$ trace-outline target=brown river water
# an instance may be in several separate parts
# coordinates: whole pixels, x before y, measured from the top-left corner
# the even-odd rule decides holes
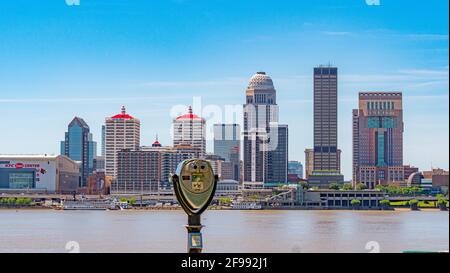
[[[241,253],[264,252],[294,252],[298,253],[319,252],[364,252],[447,251],[449,247],[449,212],[423,211],[418,212],[406,211],[385,212],[379,211],[207,211],[202,216],[204,247],[204,252],[226,252]],[[184,226],[187,220],[183,211],[65,211],[43,210],[0,210],[0,252],[112,252],[150,252],[181,253],[186,251],[186,230]]]

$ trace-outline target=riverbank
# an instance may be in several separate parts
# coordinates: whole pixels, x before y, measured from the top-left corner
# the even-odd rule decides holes
[[[360,209],[338,208],[288,208],[290,207],[282,208],[265,208],[258,210],[242,210],[232,209],[228,207],[216,207],[212,208],[208,208],[209,211],[319,211],[340,211],[381,212],[406,212],[413,211],[409,208],[393,208],[389,210],[384,210],[380,208],[372,209]],[[37,211],[54,210],[65,211],[60,208],[47,207],[39,206],[29,207],[23,206],[25,207],[0,207],[0,211],[11,211],[18,210],[25,211],[23,210],[31,211],[35,210]],[[128,208],[120,211],[182,211],[182,207],[134,207],[132,208]],[[416,212],[441,212],[440,208],[421,208]],[[450,211],[442,211],[447,213]]]

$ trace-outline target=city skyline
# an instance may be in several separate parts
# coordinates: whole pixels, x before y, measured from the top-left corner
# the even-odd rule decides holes
[[[79,7],[68,7],[61,3],[29,3],[20,6],[22,15],[11,16],[6,13],[0,19],[0,31],[5,42],[0,47],[0,56],[4,61],[0,66],[0,110],[13,118],[4,120],[5,131],[0,142],[0,152],[11,154],[32,154],[58,153],[61,133],[74,116],[81,116],[90,126],[96,142],[101,143],[101,127],[104,117],[114,115],[123,104],[143,123],[141,135],[142,145],[150,145],[157,133],[163,145],[170,145],[171,109],[176,104],[193,105],[193,96],[200,96],[204,105],[235,105],[241,103],[248,79],[257,71],[266,71],[275,82],[280,110],[280,120],[289,125],[290,139],[289,159],[304,162],[304,149],[312,146],[312,67],[330,62],[340,70],[338,147],[342,150],[342,171],[348,180],[352,176],[352,109],[357,108],[359,91],[403,91],[405,111],[404,162],[426,170],[432,166],[448,169],[448,2],[437,1],[425,6],[407,1],[384,2],[378,7],[367,6],[364,2],[340,3],[336,1],[324,1],[320,3],[306,3],[288,2],[283,7],[267,0],[267,5],[251,5],[252,1],[245,3],[230,3],[219,1],[216,5],[203,2],[177,1],[161,4],[102,4],[98,1],[82,2]],[[186,13],[180,20],[173,21],[157,16],[146,16],[156,8],[170,19],[175,17],[169,13],[181,9]],[[111,16],[136,19],[120,27],[124,36],[118,36]],[[20,7],[16,2],[8,2],[0,8],[10,11]],[[184,22],[185,16],[198,17],[192,22]],[[331,9],[336,23],[329,25]],[[212,140],[207,143],[209,153],[213,150]],[[27,17],[24,22],[26,29],[19,21],[23,15]],[[399,14],[393,12],[400,7],[406,12]],[[109,15],[101,13],[102,8],[109,10]],[[66,19],[52,21],[60,16]],[[428,23],[422,25],[411,21]],[[315,19],[319,13],[322,19]],[[150,26],[145,32],[143,26]],[[111,33],[106,27],[111,25]]]

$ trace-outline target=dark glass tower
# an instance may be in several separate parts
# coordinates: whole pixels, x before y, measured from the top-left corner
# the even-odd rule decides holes
[[[90,129],[86,122],[81,118],[75,117],[72,121],[68,126],[68,130],[65,134],[65,140],[61,142],[61,154],[67,156],[73,160],[81,162],[80,169],[80,181],[79,186],[84,188],[87,184],[87,179],[89,175],[93,173],[93,168],[94,166],[93,161],[96,154],[96,143],[92,139],[92,134],[90,133]]]
[[[338,88],[337,90],[338,79],[337,74],[338,72],[336,67],[319,67],[314,69],[314,171],[336,171],[340,170],[338,155],[338,150],[337,146],[338,142],[337,129],[337,112],[338,108],[337,99]]]
[[[337,98],[338,94],[338,68],[329,66],[321,66],[314,68],[314,136],[313,163],[313,174],[308,177],[308,181],[311,186],[316,186],[322,188],[327,188],[332,183],[343,183],[343,177],[340,173],[340,151],[338,148],[338,139],[337,120],[338,102]]]

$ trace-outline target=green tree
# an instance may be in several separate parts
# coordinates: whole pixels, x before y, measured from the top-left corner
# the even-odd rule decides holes
[[[366,190],[367,188],[367,186],[366,185],[362,183],[358,183],[358,185],[357,183],[355,187],[356,189],[357,190]]]
[[[340,188],[340,184],[338,183],[332,183],[329,185],[329,189],[335,190],[339,190]]]
[[[132,205],[136,204],[136,198],[132,197],[134,198],[130,198],[128,201],[129,204]]]
[[[449,204],[447,200],[445,198],[441,197],[440,197],[437,202],[437,206],[442,210],[447,210],[447,208]]]
[[[223,205],[228,205],[232,203],[232,199],[230,198],[225,197],[221,197],[219,200],[220,204]]]
[[[300,182],[300,186],[304,189],[306,190],[310,188],[309,184],[306,182]]]
[[[353,185],[349,183],[347,183],[343,185],[341,189],[345,191],[353,190]]]
[[[247,198],[251,201],[257,201],[259,199],[258,195],[252,195]]]
[[[352,199],[354,200],[351,200],[351,205],[354,207],[359,207],[361,205],[361,201],[356,199]]]
[[[386,208],[390,207],[390,201],[386,199],[382,200],[378,203],[384,208]]]

